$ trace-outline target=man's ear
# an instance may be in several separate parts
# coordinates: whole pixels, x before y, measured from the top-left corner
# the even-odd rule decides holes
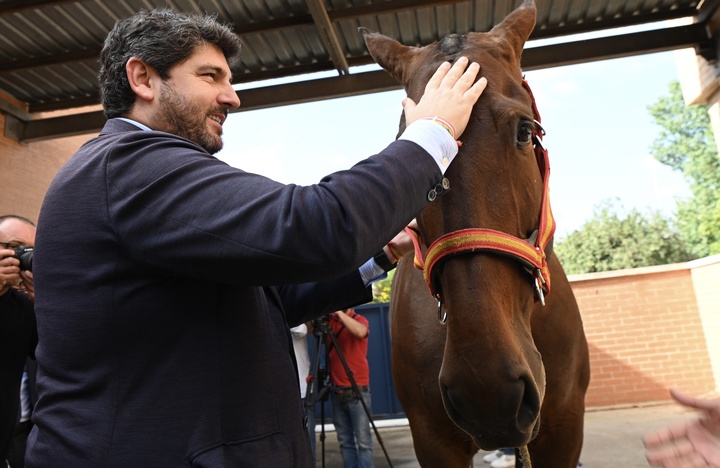
[[[145,101],[152,101],[157,90],[153,85],[157,82],[154,78],[158,76],[153,69],[149,67],[146,63],[135,57],[131,57],[126,64],[126,71],[130,87],[133,90],[137,97]]]

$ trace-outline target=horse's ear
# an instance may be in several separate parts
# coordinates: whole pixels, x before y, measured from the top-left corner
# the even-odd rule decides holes
[[[515,52],[518,59],[521,57],[524,46],[535,26],[536,20],[536,8],[534,0],[525,0],[522,5],[511,13],[499,24],[494,27],[490,32],[490,34],[501,36],[504,40],[510,44]]]
[[[410,66],[419,49],[415,47],[406,46],[386,36],[363,27],[358,28],[362,34],[367,47],[373,59],[384,69],[388,72],[404,86],[406,86],[409,80],[409,72]]]

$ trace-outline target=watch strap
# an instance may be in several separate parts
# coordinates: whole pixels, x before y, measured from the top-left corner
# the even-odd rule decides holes
[[[396,266],[396,264],[391,263],[383,249],[373,257],[373,258],[377,265],[381,267],[386,272],[393,270]]]

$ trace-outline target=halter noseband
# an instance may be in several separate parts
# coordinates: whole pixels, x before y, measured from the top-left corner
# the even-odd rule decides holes
[[[442,299],[436,267],[449,258],[459,254],[470,253],[491,252],[509,256],[521,262],[525,268],[533,277],[536,301],[545,304],[545,295],[550,293],[550,275],[545,250],[554,234],[556,225],[551,211],[549,199],[549,178],[550,172],[548,151],[542,144],[542,138],[545,132],[540,124],[540,117],[533,94],[527,82],[523,79],[522,85],[530,95],[536,125],[531,136],[538,165],[543,179],[543,195],[540,214],[539,226],[528,239],[521,239],[500,231],[490,229],[474,228],[463,229],[451,232],[440,237],[429,246],[424,261],[420,246],[419,233],[408,228],[405,228],[414,240],[415,246],[415,267],[422,270],[431,293],[438,301],[438,312],[441,323],[445,323],[447,315],[442,313]]]

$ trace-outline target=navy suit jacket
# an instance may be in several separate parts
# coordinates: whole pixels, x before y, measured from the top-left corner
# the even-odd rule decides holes
[[[34,355],[36,345],[38,340],[37,336],[36,321],[32,302],[25,295],[11,289],[0,297],[0,465],[6,457],[10,447],[16,425],[19,420],[20,388],[23,371],[27,364],[32,364],[31,359]],[[35,376],[30,368],[30,379]],[[31,394],[34,386],[31,381]]]
[[[434,160],[413,142],[395,141],[381,153],[309,187],[286,185],[228,166],[188,140],[164,132],[145,131],[118,119],[108,121],[100,135],[86,143],[57,174],[46,195],[39,219],[34,262],[39,341],[37,351],[39,400],[34,413],[27,460],[29,467],[163,467],[312,466],[310,447],[304,426],[289,326],[372,298],[356,270],[427,205],[427,193],[443,178]]]

